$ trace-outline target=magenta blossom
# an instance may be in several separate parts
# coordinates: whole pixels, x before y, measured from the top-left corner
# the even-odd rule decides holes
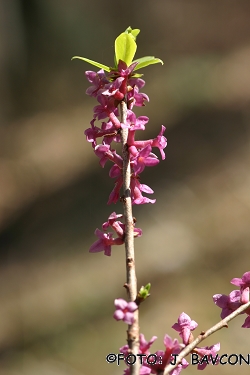
[[[148,342],[146,340],[144,334],[140,334],[140,353],[142,353],[148,355],[150,354],[149,351],[150,348],[157,338],[157,336],[153,336]]]
[[[103,95],[112,97],[113,95],[114,99],[121,100],[124,98],[124,94],[121,92],[119,90],[124,80],[124,78],[123,77],[119,77],[111,84],[107,85],[107,90],[103,91],[102,94]]]
[[[241,306],[241,294],[239,290],[233,290],[228,296],[223,294],[217,294],[213,296],[213,300],[216,305],[221,308],[222,308],[221,314],[220,315],[222,319],[229,315],[239,307]]]
[[[123,161],[120,155],[117,154],[115,150],[110,149],[110,145],[102,144],[96,146],[94,151],[96,155],[100,158],[100,164],[103,168],[106,163],[109,160],[115,163],[120,167],[118,168],[122,168],[123,164]]]
[[[96,155],[100,158],[100,164],[103,168],[108,160],[112,160],[113,162],[114,157],[109,145],[97,145],[94,151]]]
[[[145,85],[145,81],[140,78],[133,78],[135,77],[128,79],[128,84],[131,89],[129,90],[127,95],[128,99],[128,108],[131,109],[132,109],[134,105],[137,106],[143,106],[145,105],[144,101],[149,101],[149,97],[144,93],[139,93],[139,90]]]
[[[114,211],[109,217],[107,222],[103,223],[102,228],[104,229],[102,230],[107,230],[109,226],[110,227],[114,230],[119,237],[124,238],[125,230],[125,226],[122,222],[117,220],[119,218],[123,217],[122,213],[117,215]]]
[[[244,304],[249,302],[249,287],[245,287],[247,288],[244,288],[241,294],[241,302]]]
[[[108,205],[112,203],[117,203],[117,202],[120,198],[120,190],[123,184],[123,179],[121,175],[116,181],[115,185],[111,193],[110,194],[109,198],[107,203]],[[117,172],[117,169],[116,170]]]
[[[118,320],[122,320],[126,323],[130,325],[133,324],[134,320],[134,311],[138,309],[138,307],[136,303],[134,302],[127,302],[124,300],[120,298],[121,299],[115,299],[114,303],[116,308],[116,310],[113,316],[118,322]]]
[[[245,288],[250,287],[250,271],[248,271],[243,274],[242,278],[234,278],[231,280],[231,284],[235,285],[240,287],[241,293]]]
[[[109,145],[113,142],[119,143],[121,142],[121,138],[119,133],[119,129],[117,129],[117,127],[113,125],[112,121],[107,121],[109,122],[102,122],[101,130],[102,130],[104,138],[102,143],[105,144],[109,144]]]
[[[164,148],[167,146],[167,140],[163,134],[166,129],[162,124],[161,130],[159,134],[156,138],[148,140],[140,141],[135,141],[133,131],[130,135],[129,133],[128,142],[129,146],[135,146],[135,147],[140,149],[146,147],[147,145],[151,145],[151,147],[155,147],[159,148],[161,155],[163,161],[165,158]]]
[[[142,192],[144,192],[148,194],[151,194],[155,192],[148,186],[144,184],[140,184],[140,183],[137,178],[131,178],[131,190],[132,200],[132,204],[140,204],[151,203],[155,203],[156,199],[150,199],[146,197],[142,196]]]
[[[167,140],[163,135],[164,131],[165,133],[166,128],[162,125],[161,130],[159,134],[154,140],[152,146],[153,147],[158,147],[162,157],[162,160],[166,159],[165,158],[164,148],[167,146]]]
[[[197,354],[202,358],[199,358],[199,362],[198,367],[197,365],[198,370],[203,370],[208,364],[212,363],[213,365],[217,365],[219,364],[219,360],[220,358],[217,353],[220,349],[220,343],[218,343],[216,344],[211,346],[201,347],[196,347],[192,352]]]
[[[104,251],[104,255],[110,256],[111,254],[111,246],[116,245],[120,245],[124,243],[123,239],[119,237],[117,238],[113,238],[113,234],[111,233],[105,233],[101,232],[98,228],[95,230],[95,234],[99,239],[90,246],[89,252],[94,253]]]
[[[101,90],[102,90],[105,85],[109,83],[108,79],[107,79],[103,69],[101,69],[101,70],[97,72],[91,71],[86,71],[85,73],[86,77],[90,83],[94,84],[86,90],[86,94],[91,96],[96,97],[100,91]]]
[[[120,167],[116,164],[114,164],[111,168],[109,172],[109,177],[114,178],[119,178],[123,181],[122,175],[122,171],[121,167]]]
[[[130,110],[133,106],[133,105],[141,107],[141,106],[145,106],[145,102],[148,101],[149,101],[149,97],[144,93],[139,93],[139,89],[138,86],[135,85],[132,91],[128,93],[128,97],[130,105]]]
[[[187,345],[189,344],[189,340],[191,332],[192,331],[197,328],[198,324],[193,320],[186,314],[183,312],[179,315],[178,322],[173,325],[172,328],[176,330],[179,334],[182,339],[184,344]]]
[[[154,354],[157,356],[157,360],[156,364],[148,365],[151,369],[152,374],[157,374],[164,371],[165,367],[171,362],[175,362],[175,358],[172,354],[179,354],[181,350],[181,347],[177,339],[172,340],[170,336],[166,335],[165,335],[164,339],[165,351],[161,350],[159,350]],[[182,359],[182,362],[175,369],[170,372],[171,375],[179,375],[182,369],[184,369],[189,365],[188,362],[184,359]]]
[[[113,124],[111,121],[106,122],[102,122],[102,124],[101,128],[98,127],[93,124],[96,120],[95,118],[91,120],[90,125],[91,123],[91,128],[87,128],[84,132],[85,135],[88,142],[92,142],[92,147],[94,147],[97,145],[96,140],[98,138],[103,137],[103,142],[101,143],[105,144],[110,145],[112,141],[119,143],[121,141],[120,136],[117,129]]]
[[[149,145],[144,148],[140,150],[137,154],[137,156],[132,158],[131,160],[131,164],[134,172],[136,176],[137,175],[140,174],[144,170],[146,166],[154,166],[158,164],[160,162],[159,161],[156,155],[151,152],[152,149],[150,145]]]
[[[120,60],[119,59],[117,70],[111,70],[109,74],[109,77],[113,80],[118,78],[119,77],[124,77],[126,80],[127,82],[128,78],[132,75],[134,69],[138,63],[136,62],[132,63],[128,68],[127,64],[124,61]]]
[[[90,121],[91,127],[91,128],[86,129],[84,132],[85,135],[88,142],[92,142],[92,147],[95,147],[96,145],[96,138],[102,136],[102,133],[100,136],[100,128],[94,125],[95,119],[94,119]]]
[[[149,119],[147,116],[139,116],[137,119],[134,112],[130,110],[128,110],[127,113],[126,126],[124,127],[128,127],[133,134],[137,130],[145,130],[145,125],[148,123]]]
[[[116,115],[118,115],[118,110],[115,106],[114,104],[114,100],[102,95],[97,95],[97,99],[100,104],[94,107],[94,117],[98,119],[98,120],[103,119],[107,117],[109,117],[115,127],[120,128],[120,123]]]
[[[109,217],[107,222],[103,223],[102,227],[104,231],[105,230],[106,230],[110,227],[115,231],[117,235],[123,239],[125,234],[125,224],[124,224],[116,219],[123,217],[122,213],[117,215],[114,211]],[[135,228],[134,226],[134,237],[140,237],[142,234],[142,230],[139,228]]]
[[[102,225],[104,231],[105,229],[106,231],[109,226],[113,227],[111,226],[116,222],[118,221],[116,220],[123,217],[123,214],[116,214],[116,212],[114,212],[108,217],[108,221],[106,222]]]
[[[148,194],[153,194],[154,192],[150,187],[144,184],[141,184],[136,176],[132,175],[131,180],[131,192],[132,204],[136,204],[155,203],[156,199],[150,199],[142,195],[142,191]],[[123,182],[122,171],[120,168],[115,165],[110,169],[110,177],[118,177],[116,181],[115,186],[112,191],[109,197],[108,204],[115,203],[119,200],[120,196],[120,190],[122,186]]]

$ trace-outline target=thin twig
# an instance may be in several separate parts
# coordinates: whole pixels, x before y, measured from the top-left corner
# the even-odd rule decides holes
[[[184,348],[178,356],[175,365],[168,364],[165,368],[163,373],[162,374],[162,375],[166,375],[170,373],[173,369],[177,367],[177,365],[181,363],[182,359],[190,353],[198,344],[217,331],[225,327],[228,327],[227,323],[233,319],[244,311],[249,307],[250,307],[250,302],[249,302],[241,306],[240,306],[240,307],[232,313],[218,323],[213,326],[206,331],[201,333],[195,340]]]
[[[128,293],[129,301],[135,301],[137,296],[137,283],[135,267],[134,242],[134,222],[132,212],[131,190],[130,188],[131,172],[128,148],[127,145],[128,129],[122,129],[121,133],[123,164],[123,192],[124,218],[126,231],[125,236],[126,269],[127,278],[126,282],[126,286]],[[139,351],[139,317],[138,310],[134,312],[134,323],[128,326],[127,337],[130,350],[135,356]],[[127,112],[127,105],[123,100],[120,105],[121,117],[121,123],[126,124]],[[139,375],[140,364],[138,360],[130,369],[130,375]]]

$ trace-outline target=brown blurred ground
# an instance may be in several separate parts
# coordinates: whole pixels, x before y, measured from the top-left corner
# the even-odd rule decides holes
[[[153,334],[159,336],[153,350],[163,349],[162,339],[165,333],[177,337],[171,326],[183,310],[199,323],[200,331],[218,322],[220,310],[213,305],[212,294],[229,293],[233,288],[228,281],[249,270],[250,172],[250,2],[241,0],[202,1],[198,0],[127,1],[121,2],[46,0],[1,0],[0,5],[0,201],[0,279],[0,375],[42,375],[121,374],[123,369],[105,363],[105,356],[126,343],[125,326],[112,320],[114,298],[126,296],[122,286],[125,280],[123,249],[115,248],[110,259],[100,254],[88,254],[88,248],[95,239],[94,230],[102,224],[113,210],[121,212],[121,206],[107,207],[106,202],[113,186],[107,175],[108,168],[101,169],[83,133],[92,118],[93,101],[84,95],[87,87],[84,71],[91,68],[82,62],[70,60],[73,55],[82,55],[109,65],[113,63],[113,40],[129,25],[140,30],[137,57],[152,54],[164,60],[164,66],[153,66],[144,71],[147,84],[144,91],[150,96],[150,104],[136,112],[151,117],[145,137],[157,135],[161,124],[167,127],[168,144],[165,161],[143,173],[142,180],[155,190],[156,205],[134,207],[138,226],[143,229],[144,236],[136,241],[136,256],[139,286],[152,282],[152,295],[141,309],[141,330],[149,340]],[[249,330],[240,329],[244,317],[240,317],[231,323],[229,328],[214,335],[207,343],[221,342],[221,353],[250,353]],[[249,368],[245,366],[207,367],[206,374],[246,374]],[[193,374],[197,370],[191,366],[184,373]]]

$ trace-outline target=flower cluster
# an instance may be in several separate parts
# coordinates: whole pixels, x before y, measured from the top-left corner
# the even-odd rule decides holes
[[[213,296],[213,300],[216,305],[222,309],[220,317],[223,319],[226,317],[242,305],[247,303],[249,300],[250,276],[250,271],[243,273],[242,278],[234,278],[231,280],[231,284],[235,285],[240,287],[240,290],[233,290],[228,296],[223,294],[217,294]],[[242,313],[246,313],[248,315],[242,327],[245,328],[250,328],[250,308],[248,308]]]
[[[179,334],[182,339],[183,344],[183,348],[192,342],[194,338],[191,332],[197,328],[198,324],[193,320],[189,316],[183,312],[179,315],[178,322],[171,327],[176,330]],[[198,354],[200,360],[198,366],[198,370],[202,370],[210,363],[219,364],[219,358],[216,353],[220,348],[220,343],[215,344],[209,347],[208,346],[204,347],[198,347],[194,348],[191,352],[197,354]]]
[[[133,111],[133,106],[144,106],[149,99],[147,95],[139,91],[145,85],[145,81],[135,75],[134,70],[139,62],[134,62],[129,66],[124,62],[120,60],[116,69],[111,71],[106,75],[103,69],[97,72],[89,71],[85,72],[87,78],[91,85],[85,93],[96,98],[99,104],[93,108],[94,116],[90,123],[91,127],[85,131],[87,141],[91,143],[95,153],[99,160],[100,164],[103,168],[108,160],[113,163],[108,175],[115,180],[114,187],[108,199],[108,204],[115,203],[120,200],[120,191],[123,185],[123,158],[117,152],[113,145],[121,142],[121,133],[122,129],[128,129],[127,149],[128,149],[131,168],[131,178],[130,183],[132,204],[136,204],[155,203],[155,199],[151,199],[143,195],[143,193],[152,194],[153,190],[148,186],[140,182],[140,175],[146,167],[154,166],[159,163],[158,157],[152,152],[153,148],[158,148],[160,152],[162,160],[165,159],[164,149],[167,145],[167,141],[163,134],[166,128],[162,126],[157,137],[146,140],[136,140],[136,133],[140,130],[145,130],[145,126],[149,119],[145,116],[141,116],[137,117]],[[108,222],[103,224],[103,231],[96,229],[95,234],[99,239],[90,247],[90,252],[95,252],[104,251],[105,255],[111,256],[111,246],[124,243],[124,226],[118,219],[123,216],[114,213],[109,216]],[[121,101],[125,101],[127,105],[127,111],[126,122],[122,123],[119,119],[119,105]],[[113,233],[105,231],[110,227],[114,230],[118,237],[113,239]],[[134,228],[134,236],[141,236],[142,230]],[[96,120],[102,120],[100,128],[96,124]]]
[[[151,346],[158,337],[153,336],[149,342],[146,341],[144,335],[140,333],[140,338],[139,355],[146,355],[141,357],[142,359],[142,365],[140,369],[140,374],[142,375],[157,374],[164,371],[165,367],[170,363],[176,363],[176,358],[185,347],[193,341],[192,331],[196,329],[198,325],[195,321],[190,318],[187,314],[183,312],[180,315],[177,322],[171,327],[178,332],[183,342],[179,343],[177,339],[173,340],[170,336],[166,334],[163,341],[164,342],[165,350],[158,350],[152,355],[149,350]],[[215,344],[215,345],[203,347],[195,347],[191,352],[198,355],[198,369],[203,370],[210,362],[217,366],[219,363],[219,357],[217,353],[220,349],[220,343]],[[117,320],[124,320],[125,315],[122,311],[119,318],[117,312],[123,309],[127,313],[129,303],[121,299],[115,301],[116,311],[113,317]],[[182,370],[188,367],[189,363],[183,358],[180,363],[169,373],[172,375],[179,375]],[[128,345],[126,345],[120,348],[120,352],[124,354],[125,363],[128,365],[128,361],[125,360],[131,355]],[[124,375],[130,375],[130,368],[128,367],[125,371]],[[132,306],[129,314],[136,309],[134,305]],[[148,359],[150,356],[154,359],[151,364]],[[130,322],[131,322],[133,318],[129,315]]]
[[[107,222],[103,223],[102,227],[105,232],[103,232],[97,228],[94,232],[99,239],[92,244],[89,250],[91,253],[103,251],[105,255],[110,256],[111,254],[111,245],[120,245],[124,243],[125,231],[125,226],[120,220],[116,220],[123,217],[122,213],[117,215],[114,211],[109,217]],[[140,237],[142,234],[142,229],[134,227],[134,237]],[[117,236],[115,239],[112,232],[106,232],[109,227],[113,229]]]
[[[150,355],[149,349],[157,337],[155,336],[147,343],[145,340],[144,335],[140,334],[140,343],[139,354],[146,354],[139,372],[142,375],[157,374],[164,371],[165,367],[169,364],[175,364],[175,358],[183,349],[194,341],[192,332],[198,327],[197,323],[189,317],[186,313],[182,312],[179,317],[177,322],[171,327],[179,333],[182,343],[179,343],[177,339],[172,340],[167,334],[164,339],[165,350],[158,350],[153,355],[156,360],[151,364],[146,360],[146,356]],[[213,296],[214,303],[222,309],[221,318],[224,319],[241,306],[249,302],[250,276],[250,271],[243,273],[242,278],[233,278],[231,281],[232,284],[238,286],[241,290],[233,290],[228,296],[223,294],[217,294]],[[220,362],[220,358],[217,353],[220,349],[220,342],[214,345],[203,347],[196,347],[188,352],[198,356],[198,369],[203,370],[209,364],[218,365]],[[122,320],[126,322],[133,322],[133,312],[137,309],[136,304],[132,305],[121,299],[115,301],[116,311],[113,317],[117,320]],[[183,358],[181,362],[169,373],[172,375],[179,375],[182,369],[184,369],[190,364]],[[245,328],[250,328],[250,306],[242,312],[248,315],[242,327]],[[119,351],[125,355],[125,359],[130,353],[128,345],[123,346]],[[125,370],[125,375],[130,375],[130,368]],[[129,314],[127,318],[125,314]]]

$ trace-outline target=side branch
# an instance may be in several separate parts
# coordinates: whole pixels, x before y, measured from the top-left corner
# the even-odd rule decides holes
[[[135,268],[134,239],[134,222],[132,212],[131,190],[130,188],[131,172],[128,148],[127,145],[128,129],[122,129],[121,133],[123,164],[123,192],[124,218],[126,231],[125,238],[126,267],[126,276],[127,274],[126,286],[128,293],[129,301],[135,301],[137,294],[137,282]],[[134,323],[128,327],[127,335],[128,343],[131,353],[138,354],[139,350],[139,318],[138,309],[134,313]],[[123,100],[120,105],[121,117],[121,123],[126,124],[127,112],[127,105]],[[139,369],[140,365],[138,360],[131,368],[130,374],[133,375],[139,374]]]
[[[248,308],[250,307],[250,302],[247,303],[241,306],[236,310],[225,318],[216,324],[205,332],[203,332],[191,343],[184,348],[180,353],[177,358],[175,365],[168,364],[165,368],[163,373],[161,374],[163,375],[167,375],[175,368],[181,363],[182,359],[190,353],[191,353],[194,348],[201,342],[214,333],[219,330],[225,327],[229,327],[227,323],[243,312]]]

